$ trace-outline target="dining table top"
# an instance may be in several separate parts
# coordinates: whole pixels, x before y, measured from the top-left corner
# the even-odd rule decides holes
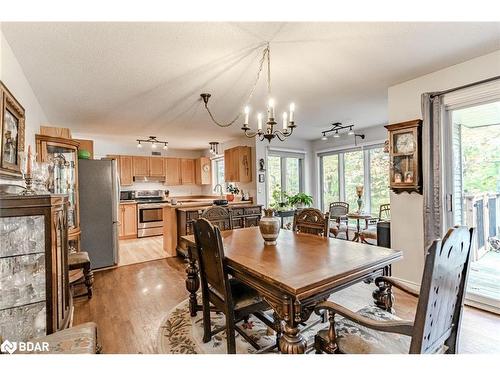
[[[336,282],[341,283],[351,277],[389,265],[402,258],[402,252],[387,248],[344,240],[294,232],[289,230],[281,230],[277,240],[277,244],[273,246],[265,245],[258,226],[239,229],[221,231],[226,259],[228,267],[249,273],[254,277],[268,282],[293,295],[297,295],[319,289],[323,286],[330,287]],[[191,246],[195,246],[194,234],[181,237]]]

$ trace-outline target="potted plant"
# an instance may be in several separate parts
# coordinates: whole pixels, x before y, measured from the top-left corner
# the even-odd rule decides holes
[[[237,194],[241,191],[240,190],[236,185],[228,184],[227,189],[226,189],[228,193],[226,196],[227,201],[233,201],[234,199],[235,194]]]
[[[288,197],[288,201],[289,205],[298,208],[309,207],[313,204],[313,200],[312,196],[304,193],[299,193]]]

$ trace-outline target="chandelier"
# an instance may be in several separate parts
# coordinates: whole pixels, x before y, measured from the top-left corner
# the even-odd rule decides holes
[[[138,145],[137,143],[137,148],[141,148],[143,147],[142,143],[148,143],[150,144],[152,149],[156,149],[158,144],[160,146],[163,145],[163,149],[166,150],[168,149],[168,143],[169,142],[165,141],[158,140],[156,136],[149,136],[149,138],[147,139],[137,139]]]
[[[257,113],[257,130],[252,132],[249,126],[250,107],[246,105],[243,112],[245,116],[243,125],[241,129],[248,138],[258,137],[262,141],[266,138],[270,143],[272,139],[277,138],[281,141],[292,135],[293,131],[296,127],[294,120],[295,104],[291,103],[289,107],[289,112],[283,112],[282,117],[282,126],[281,130],[276,127],[278,123],[275,117],[275,102],[271,95],[271,81],[270,58],[270,47],[269,42],[267,42],[259,64],[259,70],[253,87],[248,98],[247,103],[251,100],[252,97],[264,66],[264,62],[267,62],[267,86],[268,94],[267,117],[264,130],[263,125],[263,118],[262,113]],[[208,106],[208,101],[211,96],[209,93],[202,93],[200,95],[213,122],[219,126],[224,127],[228,127],[237,121],[243,113],[239,113],[233,120],[228,123],[220,123],[216,121]]]
[[[333,132],[333,138],[339,138],[342,134],[338,132],[342,132],[344,130],[348,129],[347,135],[354,135],[355,139],[355,143],[358,137],[364,140],[365,136],[364,134],[359,134],[355,133],[354,129],[354,125],[343,125],[339,122],[336,122],[331,124],[332,128],[325,131],[322,131],[322,137],[321,139],[326,141],[328,139],[327,134]]]

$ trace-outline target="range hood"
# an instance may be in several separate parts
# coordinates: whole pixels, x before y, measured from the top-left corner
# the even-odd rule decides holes
[[[149,177],[143,176],[134,176],[134,181],[143,182],[164,182],[165,180],[165,176],[147,176]]]

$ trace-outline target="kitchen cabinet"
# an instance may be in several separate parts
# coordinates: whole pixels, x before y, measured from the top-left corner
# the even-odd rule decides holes
[[[207,157],[202,157],[195,160],[195,183],[198,185],[211,185],[211,160]]]
[[[137,156],[133,156],[133,174],[134,176],[143,177],[149,177],[150,159],[149,157]]]
[[[130,202],[120,204],[119,221],[119,238],[124,239],[137,238],[137,207],[136,203]]]
[[[181,166],[180,159],[178,158],[166,158],[165,164],[166,166],[166,178],[165,185],[173,186],[174,185],[180,185],[182,184],[181,177]]]
[[[150,157],[149,164],[149,176],[161,177],[165,177],[165,165],[164,158],[160,157]]]
[[[118,168],[120,180],[120,185],[125,186],[133,184],[133,176],[134,178],[133,169],[133,156],[119,156],[117,159],[118,164]]]
[[[224,162],[225,182],[237,182],[246,183],[252,181],[252,170],[251,151],[251,147],[245,146],[238,146],[224,151]]]
[[[182,185],[193,184],[195,183],[195,160],[193,159],[181,159],[181,183]]]

